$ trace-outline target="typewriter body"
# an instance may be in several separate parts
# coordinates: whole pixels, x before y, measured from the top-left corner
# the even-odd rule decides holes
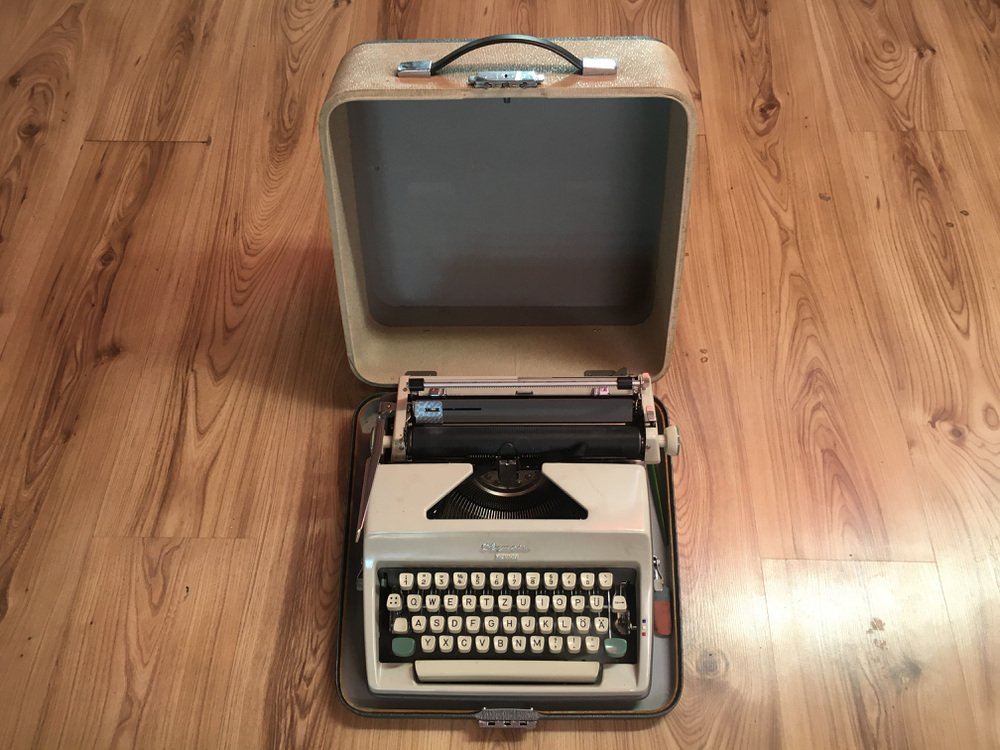
[[[383,409],[366,470],[356,539],[363,539],[366,672],[372,692],[436,694],[643,697],[650,687],[650,640],[653,634],[653,588],[663,578],[654,559],[646,463],[659,463],[661,450],[674,454],[680,446],[676,428],[658,429],[649,375],[539,379],[402,377],[394,406]]]
[[[679,435],[652,391],[668,364],[681,266],[694,128],[693,109],[677,59],[665,45],[650,39],[543,40],[505,36],[472,42],[403,42],[359,45],[344,57],[321,115],[320,132],[347,357],[358,378],[390,390],[358,409],[345,558],[337,680],[341,696],[354,711],[373,716],[478,716],[485,725],[524,726],[543,716],[650,716],[670,710],[681,687],[670,459],[679,450]]]

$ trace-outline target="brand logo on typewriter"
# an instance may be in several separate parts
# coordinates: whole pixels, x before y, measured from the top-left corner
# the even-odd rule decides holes
[[[481,552],[495,555],[496,559],[501,560],[516,560],[520,553],[525,553],[530,552],[530,548],[522,544],[500,544],[493,542],[486,542],[480,545]]]

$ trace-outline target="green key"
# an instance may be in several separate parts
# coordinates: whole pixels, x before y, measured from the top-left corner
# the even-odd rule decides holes
[[[416,644],[415,639],[408,637],[395,637],[392,641],[392,651],[395,656],[402,658],[408,658],[413,656],[416,650]]]
[[[612,658],[619,658],[625,655],[627,648],[627,643],[625,639],[621,638],[607,638],[604,642],[605,653]]]

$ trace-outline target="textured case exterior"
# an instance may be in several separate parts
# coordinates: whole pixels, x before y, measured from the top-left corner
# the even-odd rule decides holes
[[[581,57],[612,57],[619,63],[616,76],[580,76],[546,50],[514,43],[474,51],[431,78],[399,78],[394,74],[400,61],[436,59],[459,46],[459,41],[376,42],[359,45],[348,52],[338,69],[320,116],[320,136],[338,285],[348,358],[354,371],[365,382],[389,386],[405,371],[430,370],[455,376],[577,376],[585,371],[627,369],[662,375],[668,364],[679,289],[696,128],[693,107],[680,63],[671,49],[657,40],[642,38],[555,39]],[[680,193],[664,202],[665,238],[655,282],[658,291],[648,320],[635,326],[446,327],[406,329],[379,325],[368,311],[363,280],[364,249],[359,239],[351,159],[350,137],[344,103],[368,100],[449,100],[504,96],[558,98],[664,97],[680,104],[687,119],[677,127],[684,137],[677,154],[668,161],[668,171],[683,170]],[[487,69],[536,70],[545,72],[546,82],[537,89],[477,89],[468,85],[469,73]]]

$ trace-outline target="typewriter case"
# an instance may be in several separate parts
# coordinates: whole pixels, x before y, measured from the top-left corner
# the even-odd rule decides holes
[[[650,373],[654,381],[667,369],[679,288],[695,133],[694,110],[679,60],[666,44],[647,38],[554,39],[580,58],[614,59],[614,74],[584,75],[546,49],[513,42],[482,47],[426,78],[396,75],[401,62],[440,59],[463,41],[372,42],[356,46],[342,59],[321,113],[319,127],[338,288],[348,359],[355,374],[366,383],[393,389],[404,373],[467,377],[578,377],[585,374]],[[527,726],[539,718],[654,717],[670,711],[681,694],[681,637],[670,457],[650,467],[650,478],[663,488],[660,517],[653,544],[672,595],[673,636],[655,639],[652,688],[646,698],[626,705],[596,701],[514,701],[373,694],[366,683],[361,593],[356,585],[363,562],[361,543],[354,543],[364,467],[380,402],[395,400],[395,391],[367,400],[357,408],[343,556],[342,600],[335,669],[338,692],[349,709],[366,716],[478,718],[483,725]],[[487,71],[493,80],[528,71],[545,80],[536,86],[474,87],[470,78]],[[660,427],[667,425],[667,412],[656,402]]]

